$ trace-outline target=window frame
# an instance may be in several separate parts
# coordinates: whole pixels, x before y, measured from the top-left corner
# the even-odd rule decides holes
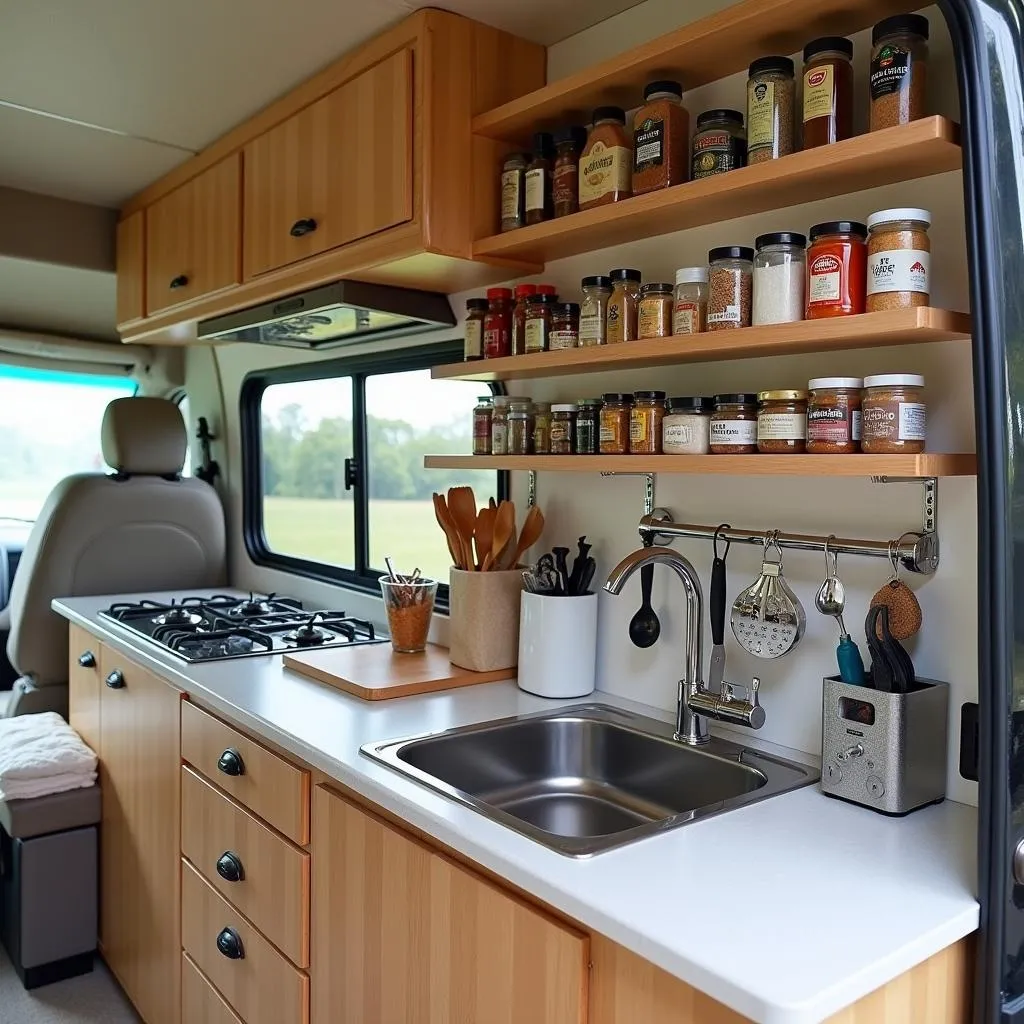
[[[369,566],[369,500],[367,484],[367,436],[365,380],[376,375],[421,370],[463,358],[464,341],[457,339],[446,343],[336,358],[252,371],[243,378],[239,397],[242,465],[242,518],[243,540],[248,556],[257,565],[379,596],[378,580],[386,574]],[[349,376],[352,380],[352,456],[360,467],[354,503],[355,567],[351,569],[272,551],[267,542],[263,519],[263,464],[261,412],[263,394],[271,385],[328,379]],[[496,489],[498,501],[509,496],[509,472],[496,470]],[[440,580],[436,604],[442,609],[448,609],[448,585]],[[494,394],[505,393],[504,385],[499,382],[479,382]]]

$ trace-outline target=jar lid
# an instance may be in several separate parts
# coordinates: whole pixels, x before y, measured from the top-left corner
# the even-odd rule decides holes
[[[609,276],[612,282],[621,281],[630,281],[638,283],[642,280],[642,276],[641,271],[633,269],[616,269],[611,271]]]
[[[665,93],[670,94],[680,99],[682,98],[683,90],[681,83],[677,81],[667,80],[661,80],[648,83],[643,90],[644,101],[648,101],[654,94]]]
[[[527,298],[527,305],[542,305],[553,306],[557,304],[558,296],[550,293],[533,294]]]
[[[771,390],[759,392],[757,396],[759,402],[786,401],[806,401],[809,393],[805,390],[791,389],[782,389],[780,390]]]
[[[595,408],[604,405],[603,399],[581,399],[576,403],[580,407]]]
[[[594,109],[591,122],[596,123],[603,120],[614,120],[624,125],[625,123],[625,112],[622,108],[615,106],[602,106]]]
[[[506,166],[513,163],[520,162],[524,162],[529,163],[532,158],[532,154],[528,152],[514,152],[509,154],[505,157],[504,164]]]
[[[509,413],[509,418],[524,419],[528,419],[530,415],[529,407],[518,406],[511,409]]]
[[[849,377],[828,377],[824,378],[817,378],[809,380],[808,387],[811,391],[830,389],[839,389],[860,390],[863,386],[864,382],[861,378]]]
[[[532,399],[527,397],[526,398],[520,397],[511,397],[509,400],[509,404],[510,408],[530,408],[532,405]]]
[[[516,299],[526,298],[535,294],[537,290],[536,285],[532,284],[520,284],[515,286],[514,293]]]
[[[552,404],[551,409],[552,413],[565,412],[576,412],[576,404],[560,403],[562,404]]]
[[[633,394],[636,401],[664,401],[666,397],[666,392],[662,391],[638,391]]]
[[[919,221],[930,227],[932,222],[930,211],[917,208],[893,208],[871,214],[867,219],[867,228],[870,230],[880,225],[900,221]]]
[[[633,401],[633,395],[628,393],[605,393],[602,401],[606,404],[631,404]]]
[[[698,130],[710,123],[714,122],[723,121],[734,122],[741,128],[743,124],[743,117],[742,113],[733,109],[719,108],[706,111],[699,114],[696,120],[696,127]]]
[[[698,267],[693,267],[681,268],[676,271],[675,282],[677,285],[691,283],[706,283],[708,280],[708,269],[705,265]]]
[[[585,144],[586,138],[586,129],[581,126],[575,125],[562,127],[554,133],[554,141],[556,145],[561,145],[572,142],[581,148]]]
[[[805,63],[818,54],[830,51],[835,51],[844,54],[848,59],[852,59],[854,50],[853,42],[849,38],[834,36],[828,36],[815,39],[804,46],[803,57]]]
[[[550,154],[554,147],[554,140],[552,134],[548,132],[538,132],[533,135],[533,144],[534,154],[542,157],[542,158]]]
[[[611,278],[607,276],[599,275],[597,276],[590,276],[582,278],[581,285],[582,288],[594,287],[603,288],[610,288],[612,283]]]
[[[673,285],[669,283],[649,283],[641,286],[640,293],[642,296],[652,293],[661,293],[659,292],[672,293]]]
[[[545,401],[535,401],[532,403],[534,410],[550,410],[552,403]]]
[[[756,60],[750,64],[748,72],[749,77],[754,77],[760,74],[775,72],[781,72],[791,77],[794,77],[794,63],[789,57],[781,56],[766,56]]]
[[[493,397],[493,405],[496,407],[503,407],[508,405],[510,401],[509,396],[497,395]]]
[[[536,285],[536,294],[557,296],[557,288],[551,284],[543,283]]]
[[[488,288],[486,294],[488,302],[503,299],[507,300],[512,298],[512,289],[503,287]]]
[[[824,236],[840,234],[853,234],[864,240],[867,236],[867,228],[863,223],[847,221],[837,221],[820,223],[811,227],[809,234],[811,243]]]
[[[553,306],[552,311],[553,315],[558,315],[572,317],[579,317],[580,307],[578,303],[566,302],[568,303],[558,303]]]
[[[716,405],[755,405],[757,400],[757,395],[749,393],[726,393],[713,396]]]
[[[722,246],[710,250],[708,256],[709,263],[713,263],[720,260],[739,260],[752,261],[754,257],[754,251],[752,248],[743,246]]]
[[[711,398],[704,396],[671,397],[668,402],[670,411],[674,413],[683,413],[708,414],[713,411],[714,403]]]
[[[762,234],[755,239],[755,247],[759,250],[768,246],[775,245],[792,245],[805,249],[807,242],[806,236],[800,233],[784,231]]]
[[[925,383],[924,376],[913,374],[902,374],[894,373],[869,376],[864,378],[864,388],[885,387],[899,387],[903,386],[914,387],[923,387]]]
[[[486,311],[489,304],[487,299],[478,297],[466,300],[466,307],[467,311]]]
[[[903,14],[887,18],[875,25],[872,32],[872,46],[876,45],[881,39],[888,35],[908,33],[917,35],[928,40],[930,28],[928,19],[924,16],[913,14]]]

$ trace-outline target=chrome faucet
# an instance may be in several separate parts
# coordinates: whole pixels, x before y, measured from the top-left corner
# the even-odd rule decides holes
[[[722,682],[720,693],[716,694],[705,689],[702,679],[703,639],[703,598],[700,580],[691,563],[684,557],[665,547],[644,547],[629,554],[611,571],[604,588],[610,594],[619,595],[626,581],[639,569],[646,565],[662,564],[673,570],[682,583],[686,598],[686,633],[684,674],[678,685],[678,702],[675,739],[689,745],[702,745],[710,740],[705,717],[758,729],[765,723],[765,713],[758,701],[759,680],[755,677],[748,689],[749,700],[737,699],[733,685]]]

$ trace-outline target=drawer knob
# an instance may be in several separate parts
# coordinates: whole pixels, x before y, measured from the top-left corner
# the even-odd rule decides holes
[[[78,664],[84,668],[94,668],[97,663],[95,653],[89,650],[85,650],[78,658]]]
[[[229,882],[239,882],[244,880],[244,869],[242,863],[235,853],[227,850],[218,860],[216,864],[216,868],[219,875],[225,880]]]
[[[228,748],[223,751],[218,760],[217,765],[218,769],[224,774],[235,777],[244,775],[245,771],[244,762],[239,752],[233,748]]]
[[[108,687],[114,689],[119,689],[124,687],[125,683],[122,671],[118,670],[114,670],[106,676],[105,682]]]
[[[244,959],[245,955],[243,944],[240,937],[235,930],[229,927],[224,927],[217,936],[216,942],[218,950],[227,958],[235,960]]]
[[[307,235],[315,231],[318,225],[316,220],[312,218],[306,218],[295,221],[290,230],[290,235],[297,238]]]
[[[189,283],[189,279],[187,275],[182,274],[175,277],[170,281],[169,288],[173,290],[174,289],[183,288]]]

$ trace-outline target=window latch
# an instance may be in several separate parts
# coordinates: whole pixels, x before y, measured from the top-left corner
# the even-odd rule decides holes
[[[345,491],[351,490],[359,484],[359,466],[357,461],[353,458],[346,458],[344,461],[344,473],[343,480]]]

